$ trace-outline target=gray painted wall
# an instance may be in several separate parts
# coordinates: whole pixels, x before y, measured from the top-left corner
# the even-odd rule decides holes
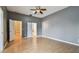
[[[79,42],[79,7],[77,6],[71,6],[73,7],[69,7],[60,11],[48,16],[44,18],[43,17],[42,28],[42,35],[44,35],[55,38],[62,40],[63,40],[75,43],[79,44],[78,40]]]
[[[22,31],[23,35],[22,33],[23,37],[26,37],[27,35],[27,24],[28,22],[32,22],[37,23],[37,25],[39,29],[38,28],[37,33],[39,36],[42,32],[42,24],[40,23],[41,21],[41,19],[34,17],[25,15],[12,12],[8,12],[8,19],[19,20],[17,21],[22,21]]]

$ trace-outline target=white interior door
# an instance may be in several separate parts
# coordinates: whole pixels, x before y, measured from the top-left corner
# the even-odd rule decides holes
[[[3,42],[4,38],[3,27],[3,12],[1,8],[0,9],[0,52],[4,51],[3,50]]]
[[[13,20],[9,20],[10,25],[9,23],[10,30],[9,32],[10,34],[10,41],[14,40],[14,21]]]

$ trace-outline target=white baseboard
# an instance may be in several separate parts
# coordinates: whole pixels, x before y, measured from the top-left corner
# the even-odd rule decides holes
[[[31,36],[29,37],[23,37],[26,38],[31,38]]]
[[[42,35],[38,35],[37,37],[42,37]]]
[[[79,46],[79,44],[74,43],[62,40],[55,38],[50,37],[42,35],[42,37],[48,38],[54,40],[61,42],[67,43],[72,45]]]

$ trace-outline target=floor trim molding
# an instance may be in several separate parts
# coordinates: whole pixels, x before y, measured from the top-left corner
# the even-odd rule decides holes
[[[23,37],[26,38],[33,38],[31,36],[29,37]]]
[[[42,37],[43,37],[54,40],[61,42],[66,43],[77,46],[79,46],[79,44],[74,43],[62,40],[55,38],[54,38],[47,36],[42,35]]]

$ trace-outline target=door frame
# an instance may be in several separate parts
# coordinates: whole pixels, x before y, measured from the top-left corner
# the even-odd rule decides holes
[[[27,34],[27,38],[32,37],[33,37],[33,32],[32,34],[33,30],[32,31],[33,28],[33,24],[36,24],[36,27],[38,23],[34,22],[28,22],[27,25]],[[30,35],[29,33],[29,29],[28,28],[30,28]],[[29,26],[30,24],[30,27],[28,27]],[[37,31],[37,26],[36,29]],[[36,34],[37,34],[37,33],[36,32]]]
[[[20,21],[14,20],[14,26],[15,28],[15,23],[18,22],[20,23],[20,34],[22,38],[22,21]]]
[[[0,6],[1,13],[2,23],[1,24],[3,25],[2,28],[2,33],[1,31],[3,39],[1,41],[1,46],[0,51],[1,53],[4,49],[4,45],[5,47],[4,42],[5,42],[4,39],[5,36],[3,35],[5,34],[4,31],[4,16],[3,18],[4,13],[2,8]]]
[[[20,26],[21,32],[20,30],[21,34],[22,37],[22,21],[20,20],[12,20],[14,24],[16,21],[20,21],[21,23],[21,28]],[[9,37],[12,36],[10,34],[10,30],[9,33]],[[10,29],[10,23],[9,24],[9,31]],[[10,41],[11,38],[9,38],[9,41]],[[10,21],[10,19],[8,20]],[[13,33],[13,35],[14,35],[14,34]]]

